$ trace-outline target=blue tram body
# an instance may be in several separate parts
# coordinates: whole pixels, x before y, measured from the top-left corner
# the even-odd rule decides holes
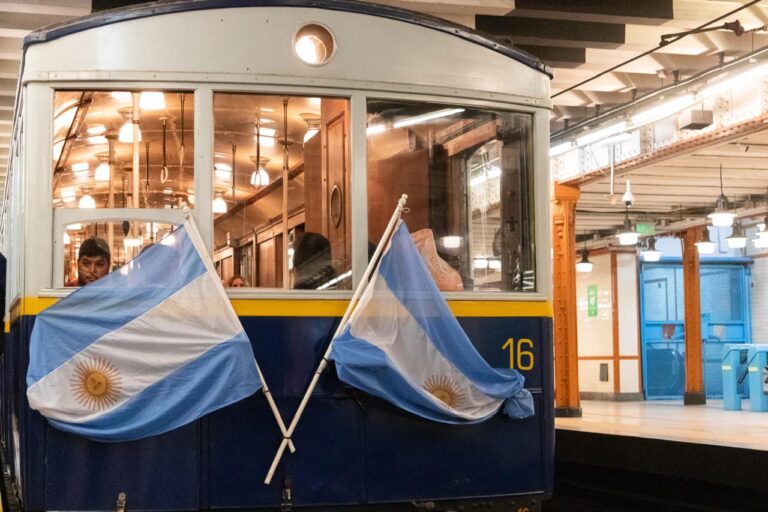
[[[399,9],[345,0],[178,0],[101,13],[33,33],[27,37],[14,119],[9,177],[0,222],[0,249],[8,258],[0,406],[5,482],[4,505],[29,511],[111,509],[122,492],[129,510],[200,510],[292,507],[410,509],[432,502],[478,504],[503,510],[534,510],[553,490],[554,425],[548,157],[548,69],[538,60],[466,28]],[[92,235],[107,238],[115,269],[180,222],[180,203],[194,204],[193,214],[223,282],[241,274],[253,287],[228,292],[284,420],[290,422],[365,267],[370,250],[401,193],[409,194],[408,226],[426,242],[420,249],[469,338],[491,366],[521,370],[535,403],[535,416],[515,421],[500,414],[479,425],[445,425],[427,421],[341,383],[331,369],[324,372],[294,435],[297,452],[284,457],[270,486],[262,483],[282,436],[261,392],[166,434],[131,442],[99,443],[54,429],[26,401],[26,382],[30,337],[38,313],[69,293],[64,284],[77,280],[77,243]],[[309,233],[322,234],[334,259],[324,270],[336,277],[313,290],[299,290],[299,246]],[[155,111],[140,104],[140,93],[161,91],[166,105]],[[124,124],[153,144],[140,147],[136,137],[123,140]],[[166,162],[166,129],[175,134],[167,145],[178,161]],[[90,170],[107,163],[107,181]]]
[[[515,498],[545,498],[553,489],[554,431],[550,364],[535,364],[531,371],[524,371],[526,386],[534,395],[536,416],[516,421],[499,414],[485,423],[467,426],[436,425],[341,384],[331,370],[323,376],[294,438],[298,452],[285,458],[271,486],[261,484],[281,437],[261,393],[167,434],[129,443],[98,443],[51,428],[40,414],[27,408],[24,392],[28,343],[35,317],[22,315],[13,325],[3,352],[4,446],[19,448],[8,452],[10,467],[22,468],[24,510],[101,510],[113,505],[119,492],[126,493],[129,508],[136,510],[196,510],[220,508],[272,508],[288,502],[295,506],[366,505],[418,501],[465,500],[471,502],[496,500],[505,507]],[[284,418],[291,418],[329,340],[338,317],[240,317]],[[489,363],[497,367],[509,367],[509,353],[501,347],[511,334],[535,341],[532,351],[535,361],[551,361],[551,320],[545,317],[486,318],[461,316],[460,323]],[[290,487],[290,500],[283,494]]]

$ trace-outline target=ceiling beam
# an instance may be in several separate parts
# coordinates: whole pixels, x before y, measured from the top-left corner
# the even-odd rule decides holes
[[[562,20],[549,20],[518,17],[478,15],[475,19],[475,25],[477,29],[492,35],[509,37],[516,44],[523,44],[547,46],[617,48],[625,43],[625,25],[616,24]]]
[[[516,0],[514,10],[509,13],[510,16],[585,21],[596,21],[606,23],[632,23],[658,25],[671,21],[674,17],[673,0],[655,0],[650,2],[646,0],[593,0],[576,2],[572,0]]]
[[[572,68],[586,64],[586,48],[578,48],[547,46],[521,45],[516,45],[516,47],[535,56],[551,67],[556,68]]]

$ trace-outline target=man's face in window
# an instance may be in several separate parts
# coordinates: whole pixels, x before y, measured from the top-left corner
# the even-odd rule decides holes
[[[107,274],[109,266],[109,261],[103,256],[82,256],[78,262],[78,285],[83,286],[95,281]]]

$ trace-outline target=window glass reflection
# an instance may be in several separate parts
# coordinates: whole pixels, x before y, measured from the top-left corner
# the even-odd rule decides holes
[[[351,285],[351,256],[348,125],[348,101],[344,99],[254,94],[215,93],[214,98],[215,133],[214,138],[214,262],[224,285],[300,289],[348,289]]]
[[[171,232],[175,228],[172,224],[138,221],[124,221],[120,222],[98,222],[69,224],[63,233],[64,259],[64,286],[82,286],[94,281],[119,268]]]
[[[368,102],[368,227],[370,244],[377,243],[401,194],[407,193],[409,212],[405,217],[415,243],[440,289],[445,291],[482,290],[535,291],[533,251],[533,213],[531,199],[532,117],[528,114],[483,110],[444,105],[373,100]]]
[[[194,202],[193,161],[193,94],[188,92],[162,91],[56,91],[54,99],[53,142],[52,166],[54,178],[53,207],[76,208],[179,208],[183,202],[192,207]]]

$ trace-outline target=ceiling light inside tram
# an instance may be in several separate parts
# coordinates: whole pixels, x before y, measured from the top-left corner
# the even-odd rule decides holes
[[[216,177],[222,180],[232,180],[232,168],[229,164],[218,162],[214,164],[215,173]]]
[[[94,175],[94,180],[104,182],[109,181],[110,177],[110,166],[106,161],[102,161],[96,169]]]
[[[94,198],[90,194],[90,190],[84,190],[84,194],[81,198],[78,204],[79,208],[84,209],[94,209],[96,206]]]
[[[213,201],[212,208],[213,213],[226,213],[228,209],[227,204],[220,193],[216,193],[216,197]]]
[[[118,141],[124,143],[133,143],[133,126],[132,117],[129,113],[126,117],[126,121],[120,129],[118,136]],[[141,130],[138,128],[138,141],[141,142],[142,138]]]
[[[162,110],[166,108],[164,93],[157,91],[145,91],[140,94],[139,105],[141,109],[147,111]]]

